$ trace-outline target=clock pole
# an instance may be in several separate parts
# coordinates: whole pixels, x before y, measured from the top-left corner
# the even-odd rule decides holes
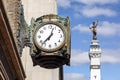
[[[93,39],[90,45],[89,53],[90,65],[90,80],[101,80],[101,75],[100,68],[100,64],[101,52],[101,48],[99,42],[99,40],[97,40],[97,34],[96,27],[97,29],[98,19],[96,23],[94,22],[93,21],[93,25],[90,29],[92,30],[93,34]]]

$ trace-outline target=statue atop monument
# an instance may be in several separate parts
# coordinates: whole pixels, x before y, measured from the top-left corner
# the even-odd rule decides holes
[[[96,37],[97,33],[97,30],[98,20],[97,18],[96,22],[91,23],[93,24],[91,28],[90,26],[90,28],[93,33],[93,40],[97,40],[97,35]]]

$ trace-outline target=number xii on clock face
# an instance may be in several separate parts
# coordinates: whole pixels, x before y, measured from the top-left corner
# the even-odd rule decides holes
[[[65,34],[64,30],[61,25],[60,25],[53,23],[47,23],[43,25],[38,27],[35,32],[34,38],[35,44],[37,47],[44,51],[49,51],[50,52],[55,51],[59,49],[64,45],[65,39]]]

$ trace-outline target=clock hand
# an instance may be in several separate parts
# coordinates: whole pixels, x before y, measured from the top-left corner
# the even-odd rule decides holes
[[[50,39],[53,34],[53,32],[54,28],[53,28],[50,35],[47,37],[43,43],[44,44],[47,40],[51,40]]]
[[[50,35],[48,38],[49,41],[50,39],[53,34],[53,32],[54,28],[53,27]]]
[[[47,37],[43,43],[42,44],[42,45],[45,44],[45,43],[48,39],[50,37]]]

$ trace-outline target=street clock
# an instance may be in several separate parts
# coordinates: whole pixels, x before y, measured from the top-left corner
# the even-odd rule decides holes
[[[68,17],[66,18],[61,17],[57,15],[49,14],[51,15],[45,15],[38,18],[36,20],[32,18],[31,23],[31,25],[29,27],[29,42],[30,52],[33,62],[34,67],[36,65],[40,65],[42,67],[50,69],[55,68],[57,68],[63,66],[64,64],[69,65],[70,65],[70,58],[71,48],[70,43],[71,45],[70,30],[70,22]]]
[[[44,23],[38,26],[35,31],[34,33],[34,37],[33,35],[35,45],[40,49],[46,52],[53,52],[59,50],[62,46],[63,48],[63,46],[65,43],[66,35],[64,34],[66,34],[64,29],[63,26],[58,23],[52,22],[47,22],[45,23]]]

